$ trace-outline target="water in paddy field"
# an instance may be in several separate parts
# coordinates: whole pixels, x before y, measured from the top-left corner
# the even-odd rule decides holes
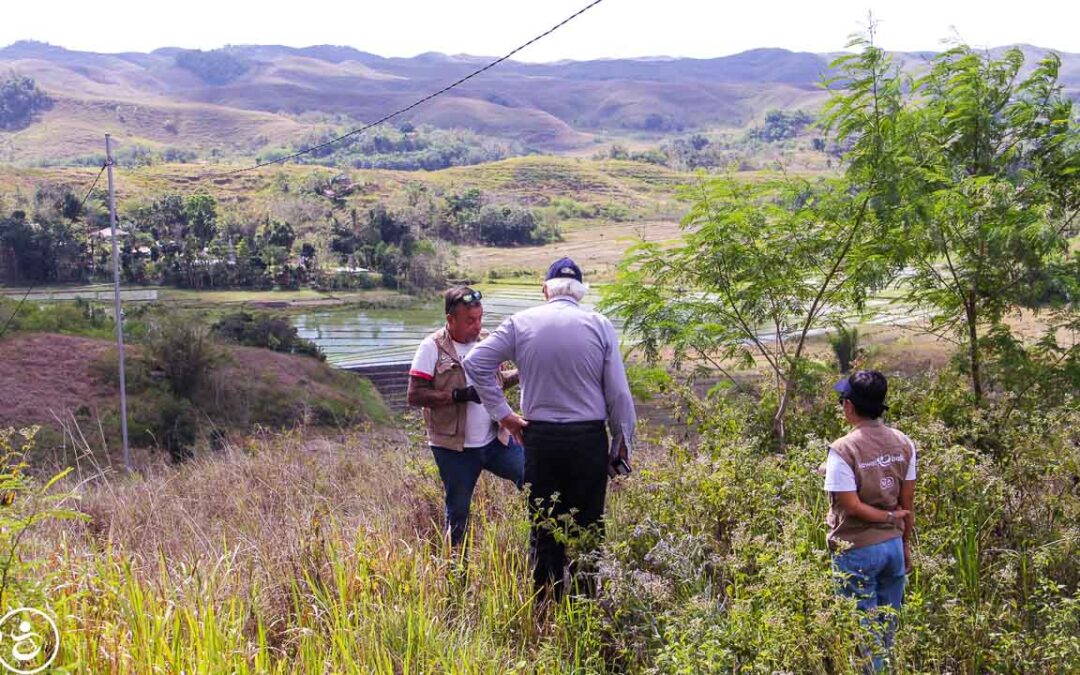
[[[441,301],[434,301],[418,307],[407,309],[324,310],[296,315],[292,319],[300,336],[316,343],[327,356],[327,361],[335,366],[352,368],[409,362],[422,339],[445,324],[445,315]],[[483,294],[484,328],[493,331],[508,315],[541,304],[543,300],[539,283],[527,286],[477,286]],[[599,299],[599,294],[591,290],[582,304],[591,309]]]
[[[357,368],[410,362],[417,347],[422,339],[446,323],[441,301],[433,301],[422,306],[406,309],[371,309],[367,310],[323,309],[293,316],[292,320],[300,336],[311,340],[320,346],[333,366]],[[477,287],[484,293],[483,303],[485,308],[484,327],[493,331],[505,317],[543,302],[540,284],[524,286],[502,285]],[[852,325],[901,325],[917,320],[923,315],[909,307],[881,298],[868,301],[865,315],[835,316]],[[599,292],[591,289],[582,304],[592,309],[599,300]],[[771,340],[776,336],[770,327],[762,326],[758,339]],[[819,328],[810,332],[811,336],[828,332],[831,328]],[[617,330],[621,327],[620,322],[614,321]]]

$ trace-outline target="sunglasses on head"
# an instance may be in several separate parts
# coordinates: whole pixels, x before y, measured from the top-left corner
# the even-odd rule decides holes
[[[473,290],[453,300],[450,305],[451,308],[459,304],[464,304],[468,305],[482,301],[482,292]]]

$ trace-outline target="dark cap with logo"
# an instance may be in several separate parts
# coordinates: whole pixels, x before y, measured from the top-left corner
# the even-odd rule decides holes
[[[834,389],[842,399],[850,400],[862,416],[879,417],[889,407],[884,403],[888,389],[887,378],[881,372],[870,370],[861,370],[835,384]]]
[[[545,281],[560,278],[569,278],[574,279],[581,283],[583,279],[581,269],[567,256],[553,262],[549,268],[545,277]]]

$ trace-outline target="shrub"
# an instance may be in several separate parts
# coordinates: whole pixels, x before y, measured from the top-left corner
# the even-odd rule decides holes
[[[0,297],[0,328],[14,315],[9,330],[48,332],[108,339],[114,335],[114,324],[103,308],[84,300],[50,302],[46,304],[40,305],[28,300],[14,313],[19,301]]]
[[[52,99],[38,88],[34,80],[28,77],[14,75],[0,82],[0,130],[9,131],[24,128],[33,122],[38,113],[49,109],[52,105]]]
[[[537,245],[548,243],[555,238],[554,232],[540,226],[538,217],[531,209],[506,205],[488,205],[481,209],[475,225],[479,241],[494,246]]]
[[[838,366],[841,373],[849,373],[859,350],[859,337],[858,328],[854,326],[848,327],[838,324],[834,332],[828,334],[828,340],[836,357]]]
[[[177,54],[175,58],[176,65],[193,73],[208,84],[217,85],[226,84],[247,72],[250,67],[247,62],[223,49],[209,51],[193,50],[186,50]]]
[[[172,391],[177,397],[190,399],[211,368],[221,360],[221,354],[214,346],[206,328],[201,322],[177,315],[157,319],[151,326],[145,342],[145,354],[151,371],[160,372]]]
[[[44,482],[32,475],[25,459],[32,449],[38,428],[34,427],[17,431],[11,428],[0,428],[0,606],[6,611],[14,607],[27,607],[44,608],[48,599],[46,593],[48,580],[56,573],[40,559],[24,559],[24,549],[29,542],[28,533],[44,521],[51,519],[77,517],[74,512],[58,504],[67,495],[55,493],[54,485],[71,471],[65,470]]]
[[[827,441],[841,433],[838,408],[824,385],[819,397],[791,420],[801,431],[783,456],[764,450],[756,396],[731,395],[707,400],[686,400],[701,435],[693,449],[672,440],[630,480],[619,486],[600,565],[606,642],[626,671],[653,673],[692,672],[859,672],[855,646],[866,639],[854,606],[834,593],[823,524],[829,502],[816,469],[824,461]],[[893,378],[889,421],[915,439],[920,456],[916,495],[915,572],[911,574],[894,655],[900,672],[1073,672],[1080,664],[1080,563],[1078,559],[1080,496],[1075,487],[1080,478],[1079,412],[1073,401],[1048,402],[1003,426],[991,424],[984,411],[972,407],[961,376],[948,371],[939,377]],[[980,439],[993,432],[1002,451],[991,454],[980,449]]]
[[[212,326],[211,331],[216,337],[246,346],[263,348],[285,353],[311,356],[325,361],[325,355],[315,343],[299,337],[296,328],[284,317],[267,314],[253,314],[242,310],[224,316]]]

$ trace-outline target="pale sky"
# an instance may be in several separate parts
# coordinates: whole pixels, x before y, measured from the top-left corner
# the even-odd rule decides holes
[[[587,0],[329,0],[319,2],[227,0],[185,0],[165,2],[150,0],[6,0],[0,17],[0,47],[21,39],[34,39],[73,49],[103,52],[148,51],[164,46],[209,49],[229,44],[344,45],[385,56],[412,56],[429,50],[452,54],[501,55],[588,4]],[[759,47],[779,47],[800,51],[826,52],[842,50],[850,34],[863,28],[871,10],[878,23],[878,44],[891,51],[941,50],[943,39],[957,35],[974,47],[1024,43],[1080,54],[1080,0],[1048,0],[1030,5],[982,0],[916,0],[873,2],[866,0],[604,0],[599,5],[515,58],[524,61],[654,56],[717,57]]]

